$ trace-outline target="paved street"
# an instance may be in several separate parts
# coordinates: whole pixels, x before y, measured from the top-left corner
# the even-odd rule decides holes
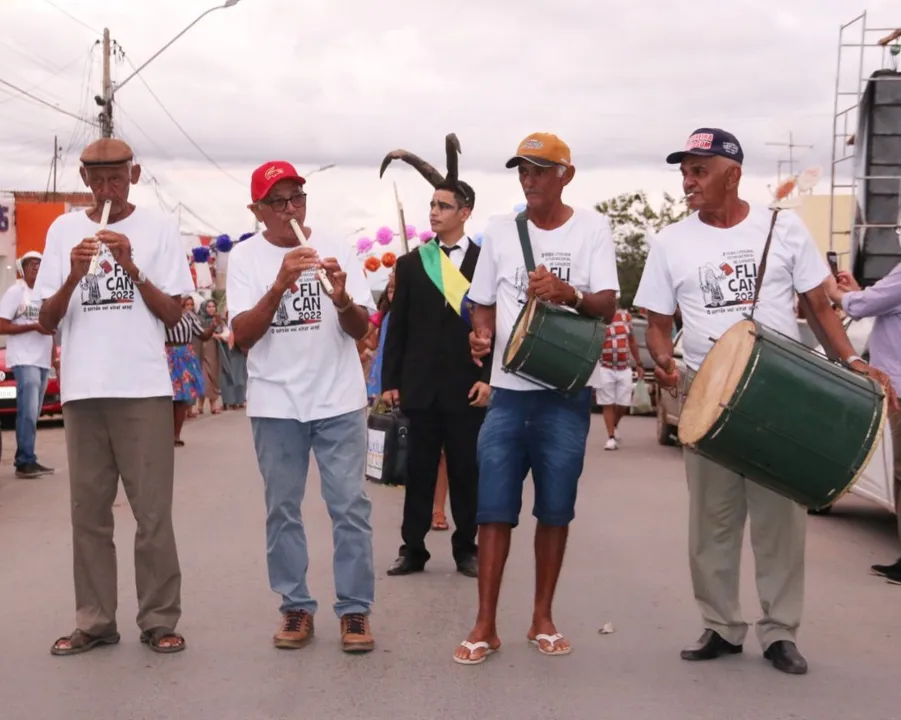
[[[388,578],[384,571],[397,553],[402,490],[372,486],[377,570],[376,652],[351,658],[339,650],[338,623],[331,610],[330,524],[313,478],[304,512],[313,557],[310,584],[321,605],[314,644],[296,653],[274,650],[270,640],[277,621],[277,599],[268,589],[264,559],[263,498],[246,418],[231,413],[189,422],[178,457],[176,523],[184,574],[184,617],[181,626],[189,646],[184,654],[158,657],[137,641],[131,545],[134,523],[123,497],[117,504],[117,532],[120,566],[120,645],[69,658],[51,657],[50,643],[73,628],[71,544],[63,430],[58,426],[41,429],[38,448],[42,462],[58,467],[57,475],[36,481],[15,480],[11,465],[15,434],[5,431],[0,484],[0,563],[2,634],[8,649],[0,661],[1,720],[205,720],[511,718],[754,720],[884,720],[901,717],[901,588],[866,574],[871,562],[892,561],[899,555],[893,517],[854,497],[842,501],[831,516],[809,519],[806,616],[799,646],[811,662],[809,676],[783,676],[763,661],[752,633],[743,655],[703,665],[680,661],[678,651],[700,633],[686,562],[686,493],[679,450],[655,445],[653,418],[626,418],[622,451],[603,453],[602,423],[597,416],[556,608],[556,622],[575,645],[572,656],[545,658],[526,644],[532,588],[531,517],[516,534],[502,601],[502,651],[477,668],[453,664],[452,650],[468,631],[475,614],[476,581],[454,574],[448,533],[433,535],[428,572],[410,578]],[[752,562],[745,562],[743,596],[748,619],[757,619]],[[616,633],[597,633],[609,621]]]

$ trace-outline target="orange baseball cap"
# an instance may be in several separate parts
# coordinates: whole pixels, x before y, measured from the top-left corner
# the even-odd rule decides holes
[[[546,133],[532,133],[520,143],[515,156],[506,163],[507,168],[517,167],[523,160],[541,167],[548,167],[559,165],[567,167],[571,165],[571,154],[569,146],[554,134]]]

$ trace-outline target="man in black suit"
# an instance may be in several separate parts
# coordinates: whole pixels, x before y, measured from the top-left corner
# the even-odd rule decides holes
[[[477,443],[490,392],[488,385],[491,363],[485,361],[480,369],[471,360],[468,337],[471,327],[449,303],[425,269],[420,247],[396,261],[395,292],[384,350],[382,384],[384,401],[399,406],[410,422],[410,451],[403,517],[401,554],[388,570],[388,575],[404,575],[422,571],[430,557],[424,541],[430,528],[439,461],[443,446],[446,457],[450,501],[455,527],[451,542],[458,572],[470,577],[477,577],[476,515],[478,491]],[[474,207],[474,193],[468,184],[452,180],[437,184],[430,206],[430,225],[438,237],[428,242],[436,243],[467,280],[471,281],[481,249],[466,236],[464,226]]]

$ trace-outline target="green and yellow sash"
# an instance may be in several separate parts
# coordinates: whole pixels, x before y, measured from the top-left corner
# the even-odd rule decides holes
[[[468,292],[471,283],[454,265],[440,247],[437,240],[420,245],[419,252],[424,269],[427,275],[448,303],[460,316],[471,327]]]

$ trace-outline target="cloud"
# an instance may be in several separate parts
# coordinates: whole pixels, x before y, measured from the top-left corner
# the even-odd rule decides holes
[[[447,6],[414,1],[242,0],[235,8],[212,12],[149,65],[141,75],[170,114],[226,173],[207,163],[137,77],[117,93],[116,125],[161,186],[141,188],[142,199],[156,204],[159,190],[171,206],[180,201],[225,228],[247,222],[246,189],[224,173],[242,179],[260,162],[285,156],[304,170],[333,162],[339,166],[315,179],[328,210],[322,221],[348,232],[370,219],[380,225],[392,218],[394,180],[419,208],[427,203],[428,188],[414,172],[394,164],[381,182],[376,169],[385,152],[402,146],[443,167],[443,135],[455,131],[462,142],[463,177],[478,180],[480,204],[473,222],[494,210],[503,212],[520,200],[517,186],[502,166],[522,137],[535,130],[555,131],[571,145],[579,173],[573,192],[587,203],[637,188],[678,193],[678,176],[662,161],[696,126],[719,125],[734,131],[745,146],[748,193],[763,197],[787,149],[766,144],[786,141],[791,130],[797,143],[815,145],[814,150],[795,149],[800,162],[829,166],[838,25],[851,19],[845,0],[797,0],[790,5],[772,0],[644,0],[640,3],[521,0],[513,5],[497,0],[462,0]],[[97,36],[40,0],[18,0],[2,5],[0,23],[18,30],[0,45],[0,76],[74,112],[97,114],[92,97],[99,91],[99,52],[60,71],[89,50]],[[45,187],[54,133],[58,135],[68,158],[60,178],[69,190],[77,186],[76,158],[91,129],[31,102],[0,92],[0,120],[6,129],[0,148],[9,161],[0,170],[0,187]],[[55,1],[98,31],[106,24],[130,61],[138,66],[198,15],[198,4],[172,0],[140,0],[111,4],[103,0]],[[133,66],[117,59],[112,74],[121,83]]]

